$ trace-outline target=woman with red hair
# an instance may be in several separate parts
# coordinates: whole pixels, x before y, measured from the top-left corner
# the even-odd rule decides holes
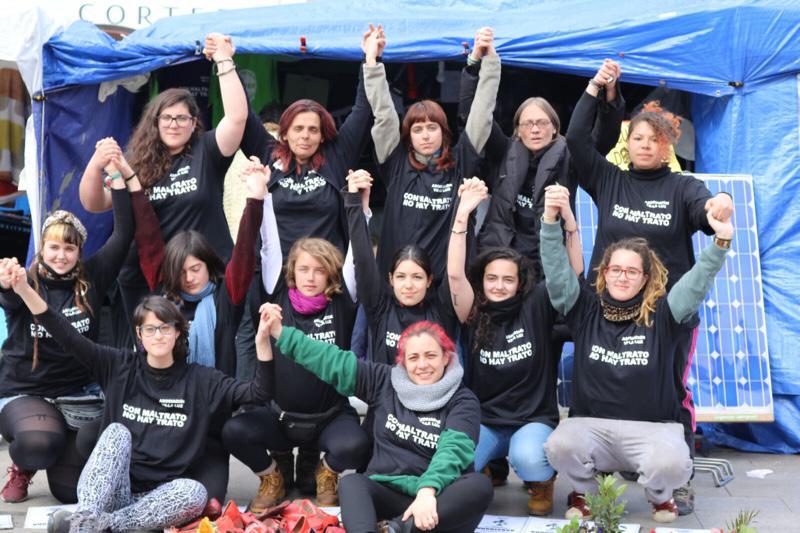
[[[355,168],[367,138],[371,114],[364,90],[363,79],[360,75],[355,103],[338,132],[332,115],[319,103],[309,99],[301,99],[291,104],[283,113],[279,121],[278,139],[273,138],[264,128],[259,118],[251,112],[246,126],[241,147],[246,156],[255,156],[272,171],[268,187],[272,199],[272,211],[277,224],[280,248],[284,262],[294,242],[303,237],[315,237],[325,239],[344,253],[347,245],[347,225],[340,193],[345,186],[344,177],[349,169]],[[363,36],[361,45],[367,62],[374,61],[380,53],[375,32],[368,30]],[[268,231],[266,222],[273,214],[266,213],[262,231]]]
[[[463,134],[455,144],[444,110],[435,101],[423,100],[410,106],[401,125],[393,105],[383,65],[367,63],[364,71],[367,96],[375,116],[372,133],[381,173],[387,188],[386,207],[378,251],[378,264],[384,277],[388,276],[395,251],[409,244],[416,244],[426,251],[435,267],[434,280],[444,280],[448,238],[460,181],[476,174],[481,153],[491,132],[493,111],[500,79],[500,58],[494,51],[492,29],[480,28],[475,39],[475,49],[482,49],[480,78]]]
[[[374,444],[372,457],[364,474],[353,474],[343,477],[339,485],[343,523],[347,531],[356,533],[375,532],[378,520],[389,520],[380,531],[410,531],[414,525],[418,530],[446,532],[474,531],[492,499],[491,483],[486,477],[474,472],[472,465],[479,429],[480,417],[477,397],[462,384],[463,373],[453,342],[439,325],[424,321],[413,324],[402,333],[398,343],[397,366],[392,366],[359,360],[353,353],[310,338],[297,329],[282,326],[281,307],[266,303],[261,310],[277,348],[284,354],[332,385],[344,396],[355,395],[368,403],[375,414],[373,425]],[[271,350],[269,342],[260,341],[257,345],[261,358],[265,350]]]

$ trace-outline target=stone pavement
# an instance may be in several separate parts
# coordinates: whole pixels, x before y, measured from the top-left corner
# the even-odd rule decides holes
[[[798,482],[800,478],[800,459],[795,456],[751,454],[725,449],[713,449],[712,456],[731,460],[736,478],[723,488],[716,488],[710,474],[698,473],[694,482],[696,493],[696,514],[679,518],[674,527],[699,529],[724,526],[741,510],[756,510],[760,512],[754,524],[759,533],[782,533],[800,531],[800,526],[796,524],[794,512],[800,510],[800,492]],[[18,504],[0,503],[0,514],[12,514],[15,531],[22,531],[28,506],[44,506],[58,504],[49,493],[44,472],[35,475],[28,501]],[[521,482],[513,476],[508,484],[497,489],[488,513],[498,515],[523,515],[526,509],[527,495],[521,488]],[[231,479],[227,496],[240,504],[246,504],[258,486],[257,478],[237,460],[231,459]],[[625,523],[639,523],[645,533],[657,525],[650,520],[649,509],[641,489],[632,482],[624,495],[628,502]],[[555,513],[561,518],[565,510],[568,487],[557,481]],[[10,464],[6,443],[0,444],[0,468],[4,471]],[[757,469],[770,469],[774,472],[763,479],[748,478],[745,472]],[[301,497],[293,493],[291,497]]]

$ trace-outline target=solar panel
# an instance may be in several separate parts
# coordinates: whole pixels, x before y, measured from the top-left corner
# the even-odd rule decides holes
[[[694,174],[705,182],[712,194],[722,191],[731,193],[734,200],[734,216],[735,236],[726,263],[716,278],[713,287],[700,310],[700,326],[695,354],[688,380],[694,399],[698,421],[716,422],[745,421],[773,421],[772,398],[763,293],[762,288],[752,177],[743,175]],[[589,195],[580,189],[576,201],[578,224],[580,228],[585,264],[589,266],[596,228],[597,211]],[[562,406],[569,397],[572,373],[573,345],[569,343],[564,347],[559,374],[559,398]],[[712,240],[699,231],[693,238],[696,255]]]

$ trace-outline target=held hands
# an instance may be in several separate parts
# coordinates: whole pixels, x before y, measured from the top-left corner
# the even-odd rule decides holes
[[[260,316],[260,320],[256,337],[256,343],[263,342],[267,340],[268,335],[278,340],[282,332],[282,310],[279,305],[270,303],[263,303],[259,309]]]
[[[573,213],[569,202],[570,194],[567,188],[558,184],[556,184],[545,187],[544,220],[551,223],[555,221],[559,216],[564,220],[565,226],[569,232],[576,227],[575,217]]]
[[[488,189],[484,181],[476,177],[465,180],[459,187],[458,194],[460,201],[458,208],[459,213],[468,215],[473,212],[482,201],[488,197]]]
[[[595,75],[592,80],[596,86],[609,88],[610,87],[615,87],[621,74],[621,67],[616,61],[609,59],[605,59],[603,63]]]
[[[369,197],[373,179],[368,171],[361,169],[355,171],[351,170],[348,171],[347,182],[348,192],[354,193],[360,191],[361,193],[362,206],[365,213],[369,213]]]
[[[371,23],[368,30],[363,34],[361,42],[361,48],[365,55],[365,61],[368,66],[374,66],[377,62],[377,58],[381,56],[386,44],[386,38],[383,28],[380,24],[376,27]]]
[[[731,240],[734,234],[734,230],[730,216],[725,220],[715,217],[712,210],[708,210],[706,214],[709,224],[714,231],[717,238],[724,240]]]
[[[21,295],[27,290],[31,288],[28,282],[27,272],[23,266],[17,264],[16,259],[12,258],[14,263],[9,265],[4,269],[4,273],[0,277],[4,281],[8,280],[13,291],[19,295]]]
[[[429,487],[423,487],[418,491],[415,499],[403,514],[402,519],[404,522],[413,516],[416,528],[425,531],[432,530],[438,525],[439,519],[436,507],[437,503],[434,489]]]
[[[473,49],[470,55],[474,61],[480,61],[484,56],[494,54],[495,52],[493,41],[493,37],[494,37],[492,28],[488,27],[481,27],[476,32]]]
[[[204,46],[203,53],[207,59],[216,62],[218,62],[224,59],[231,59],[235,53],[235,47],[232,42],[231,37],[217,32],[213,32],[206,35]]]
[[[263,165],[257,156],[250,156],[249,162],[240,173],[240,179],[246,184],[248,191],[248,197],[259,200],[263,200],[267,196],[268,192],[267,186],[271,177],[271,169]]]
[[[706,212],[711,214],[715,219],[724,222],[728,222],[731,218],[733,211],[732,197],[724,193],[719,193],[708,200],[705,205],[704,208]]]
[[[99,172],[105,170],[112,173],[118,170],[116,167],[110,168],[112,161],[116,158],[122,157],[122,151],[116,141],[111,137],[107,137],[98,141],[95,146],[95,151],[90,160],[89,165],[93,167]]]
[[[0,287],[5,290],[10,290],[12,287],[14,278],[13,274],[18,264],[17,257],[12,257],[10,258],[6,258],[0,259]]]

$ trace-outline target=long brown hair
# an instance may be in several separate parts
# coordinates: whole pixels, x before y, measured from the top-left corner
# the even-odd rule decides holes
[[[174,235],[166,245],[160,271],[164,292],[167,298],[179,305],[184,303],[180,295],[182,290],[181,285],[185,260],[190,255],[195,257],[205,264],[209,274],[209,281],[219,284],[224,279],[225,271],[225,265],[222,260],[214,251],[207,239],[199,232],[192,230],[186,230]]]
[[[73,225],[65,223],[58,222],[47,226],[40,241],[52,240],[59,241],[77,246],[82,253],[83,238]],[[93,311],[87,297],[89,287],[89,283],[86,277],[84,265],[80,256],[74,268],[74,305],[80,309],[82,313],[87,313],[93,316]],[[32,283],[32,287],[38,294],[42,295],[40,289],[41,285],[39,273],[40,267],[44,262],[40,251],[35,257],[28,270]],[[35,370],[38,365],[39,346],[38,339],[38,322],[34,317],[33,321],[37,329],[33,342],[32,365],[31,369]]]
[[[643,289],[643,299],[639,314],[635,320],[636,325],[650,327],[652,326],[651,313],[655,312],[657,300],[666,294],[666,289],[668,277],[668,271],[656,254],[649,246],[646,239],[637,237],[624,239],[611,244],[605,249],[601,262],[595,269],[597,276],[595,284],[597,293],[600,297],[606,289],[606,284],[604,275],[613,253],[618,250],[625,250],[632,251],[641,257],[643,272],[648,278]]]
[[[342,292],[341,270],[344,262],[341,251],[328,241],[320,238],[301,238],[295,242],[289,252],[284,270],[286,283],[289,288],[296,288],[294,271],[297,260],[301,252],[306,252],[324,266],[328,276],[328,285],[323,292],[330,301],[334,295]]]
[[[172,156],[166,146],[161,139],[158,124],[158,117],[163,109],[181,103],[186,105],[190,114],[197,122],[191,136],[183,149],[187,154],[195,140],[202,134],[204,130],[200,117],[200,110],[195,99],[188,90],[181,88],[172,88],[164,91],[147,104],[143,114],[132,135],[128,145],[127,158],[131,167],[137,171],[140,182],[144,188],[148,189],[165,176],[172,164]]]
[[[452,134],[448,124],[446,114],[439,104],[431,100],[422,100],[410,106],[403,120],[401,131],[401,138],[408,152],[409,161],[414,169],[421,170],[427,166],[418,161],[415,156],[411,138],[410,130],[415,123],[429,121],[436,123],[440,126],[442,133],[442,143],[440,156],[433,160],[437,171],[449,170],[456,164],[451,152]]]

